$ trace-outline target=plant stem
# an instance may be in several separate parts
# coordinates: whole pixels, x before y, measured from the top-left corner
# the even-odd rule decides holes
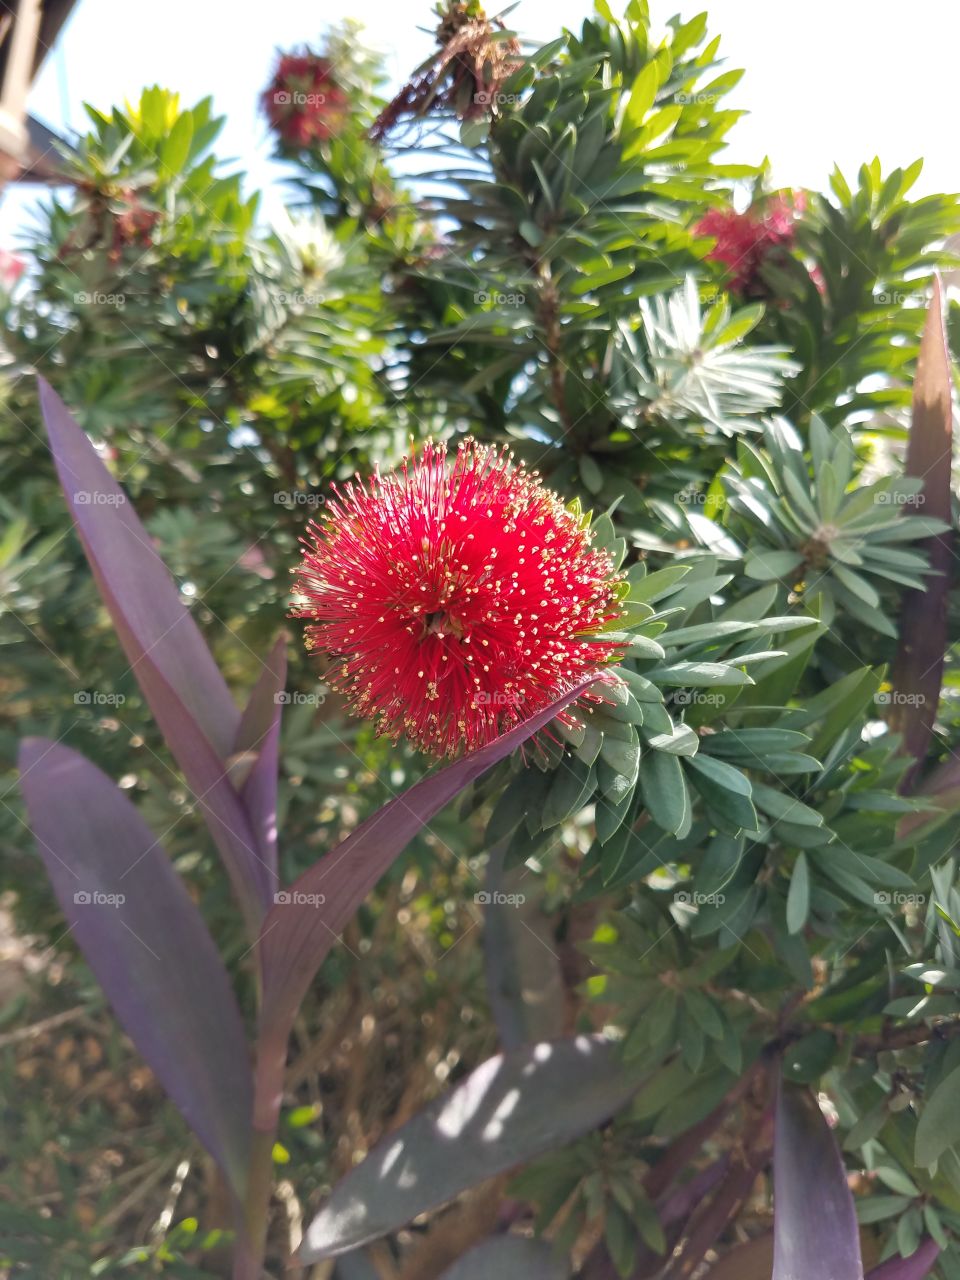
[[[233,1280],[261,1280],[267,1239],[268,1217],[273,1177],[273,1152],[282,1100],[286,1057],[286,1044],[284,1036],[280,1041],[272,1038],[260,1041],[257,1053],[252,1141],[243,1211],[243,1224],[235,1255]]]

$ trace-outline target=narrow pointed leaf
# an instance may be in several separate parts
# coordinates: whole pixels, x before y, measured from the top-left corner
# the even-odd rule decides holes
[[[252,764],[239,784],[241,800],[250,821],[259,854],[272,896],[277,886],[277,807],[280,731],[287,666],[286,655],[286,637],[280,637],[269,655],[242,716],[234,746],[234,758],[252,758]]]
[[[230,752],[240,717],[221,675],[191,615],[181,601],[175,585],[124,491],[111,476],[90,442],[50,385],[39,379],[40,399],[53,457],[70,512],[99,583],[106,588],[105,602],[112,615],[120,613],[124,626],[125,642],[137,647],[129,656],[132,663],[146,659],[189,710],[212,746],[224,757]]]
[[[919,353],[913,392],[913,411],[905,468],[906,475],[923,479],[922,504],[908,510],[905,521],[917,518],[912,513],[942,519],[948,530],[929,538],[925,544],[931,571],[922,590],[906,590],[901,601],[898,650],[890,678],[895,692],[888,717],[891,728],[902,735],[904,751],[915,760],[900,788],[910,790],[922,765],[930,743],[938,707],[947,639],[947,605],[953,561],[951,519],[952,417],[952,385],[950,359],[944,329],[940,281],[936,278]]]
[[[310,1263],[349,1250],[400,1227],[424,1211],[445,1203],[462,1191],[596,1128],[628,1101],[642,1080],[639,1070],[624,1063],[617,1044],[599,1035],[537,1044],[489,1059],[449,1093],[439,1098],[385,1139],[340,1182],[306,1233],[299,1260]]]
[[[490,850],[484,886],[483,921],[483,946],[488,997],[502,1048],[509,1050],[525,1044],[562,1035],[566,1013],[566,995],[560,958],[557,954],[549,917],[543,908],[544,888],[539,878],[531,877],[524,866],[504,868],[507,841],[502,841]]]
[[[31,829],[72,934],[132,1040],[195,1132],[223,1169],[237,1196],[242,1194],[248,1154],[253,1091],[249,1055],[239,1011],[222,961],[199,913],[159,843],[125,795],[93,764],[69,748],[43,739],[27,739],[21,746],[19,768]]]
[[[264,990],[260,1035],[269,1053],[282,1054],[298,1006],[316,973],[345,924],[412,838],[466,786],[538,731],[593,683],[592,679],[580,683],[550,705],[493,742],[432,773],[382,807],[345,840],[302,874],[264,919],[261,940]]]
[[[170,749],[184,774],[224,861],[251,928],[257,924],[272,893],[269,867],[261,860],[254,831],[230,777],[229,766],[241,720],[226,685],[194,621],[125,493],[110,475],[87,438],[52,389],[40,379],[40,399],[54,460],[65,497],[103,600],[132,669]]]
[[[889,1260],[870,1271],[867,1275],[867,1280],[924,1280],[930,1273],[940,1253],[940,1247],[931,1239],[925,1239],[908,1259],[898,1256]]]
[[[863,1280],[858,1224],[843,1162],[832,1134],[815,1099],[808,1089],[781,1082],[777,1106],[774,1159],[774,1280]]]

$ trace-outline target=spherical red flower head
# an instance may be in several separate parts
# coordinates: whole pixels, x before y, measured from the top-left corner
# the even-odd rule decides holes
[[[303,54],[290,54],[281,56],[271,83],[262,95],[262,105],[271,125],[286,144],[296,147],[306,147],[317,141],[328,139],[338,131],[348,106],[346,94],[337,83],[329,60],[308,52]]]
[[[396,473],[349,485],[328,504],[323,525],[311,523],[296,584],[300,600],[294,616],[309,619],[307,647],[332,654],[336,666],[330,677],[358,714],[374,717],[379,731],[395,739],[404,736],[430,755],[448,756],[483,746],[549,704],[579,680],[601,670],[617,651],[616,644],[592,637],[618,615],[617,579],[609,555],[592,547],[590,534],[554,493],[503,451],[465,441],[449,466],[445,446],[427,443],[419,457]]]

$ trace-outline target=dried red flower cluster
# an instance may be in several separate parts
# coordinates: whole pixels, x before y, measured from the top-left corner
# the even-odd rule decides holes
[[[795,235],[794,221],[804,206],[802,193],[777,195],[766,200],[762,205],[738,214],[733,208],[711,210],[693,227],[696,234],[715,238],[716,244],[706,257],[726,266],[731,289],[746,296],[758,296],[767,293],[762,276],[762,265],[793,247]]]
[[[112,241],[108,256],[114,262],[119,261],[125,248],[130,247],[144,248],[152,244],[152,232],[160,218],[159,212],[146,207],[135,190],[128,188],[122,192],[123,209],[113,214]]]
[[[565,690],[609,661],[618,646],[588,637],[618,617],[617,580],[608,554],[592,547],[590,535],[557,496],[506,452],[466,441],[449,467],[445,446],[428,443],[418,458],[395,473],[349,484],[327,506],[323,524],[310,523],[295,587],[300,600],[294,616],[308,619],[307,646],[335,657],[331,680],[359,714],[375,718],[379,732],[396,739],[404,736],[430,755],[450,756],[482,746],[558,698]]]
[[[422,118],[429,114],[451,111],[464,120],[489,114],[502,105],[501,85],[521,65],[519,44],[515,37],[505,35],[504,23],[498,18],[489,19],[477,0],[450,0],[440,14],[440,21],[436,30],[437,49],[415,78],[406,84],[380,114],[371,129],[372,140],[382,140],[400,122]]]
[[[305,147],[336,135],[348,108],[347,96],[334,77],[332,64],[328,59],[306,51],[300,54],[281,54],[271,83],[261,96],[262,106],[272,127],[284,144],[294,147]]]

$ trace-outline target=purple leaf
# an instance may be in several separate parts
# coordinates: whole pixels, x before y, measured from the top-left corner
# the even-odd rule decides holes
[[[836,1142],[813,1095],[806,1089],[781,1082],[777,1105],[774,1152],[774,1280],[863,1280],[858,1224],[845,1170]]]
[[[135,676],[170,749],[182,770],[221,854],[250,927],[255,930],[272,895],[272,868],[261,859],[256,836],[229,774],[228,761],[235,749],[241,717],[205,642],[125,493],[109,474],[92,445],[48,384],[40,379],[40,399],[58,475],[99,590]]]
[[[160,845],[129,800],[106,775],[78,753],[48,740],[33,738],[22,742],[19,761],[20,782],[37,845],[72,933],[130,1037],[190,1125],[221,1167],[239,1199],[242,1195],[250,1140],[253,1090],[248,1048],[237,1004],[224,967],[200,915]]]
[[[337,1186],[308,1229],[299,1256],[302,1262],[313,1262],[345,1252],[384,1235],[482,1181],[587,1133],[616,1113],[633,1095],[643,1078],[638,1066],[624,1063],[618,1044],[598,1035],[540,1043],[491,1058],[450,1091],[384,1139]]]
[[[234,755],[242,771],[240,779],[234,778],[252,827],[260,859],[267,877],[271,901],[277,886],[277,801],[281,718],[287,669],[286,652],[286,637],[282,635],[274,645],[242,716],[234,747]]]
[[[890,1259],[868,1273],[867,1280],[924,1280],[934,1265],[940,1253],[940,1248],[932,1239],[925,1239],[908,1259],[898,1256]]]
[[[412,838],[465,787],[544,726],[595,681],[595,677],[580,683],[550,705],[490,744],[434,772],[383,806],[342,842],[300,876],[267,915],[262,930],[263,998],[260,1037],[268,1057],[282,1057],[296,1010],[320,966],[345,924]],[[268,1120],[261,1114],[258,1125]]]
[[[892,729],[903,736],[903,750],[914,759],[900,787],[909,792],[925,760],[938,708],[943,667],[947,643],[947,607],[952,565],[952,528],[925,541],[931,572],[925,580],[925,590],[906,590],[901,601],[898,650],[890,678],[896,696],[892,699],[888,720]],[[913,412],[904,474],[923,479],[922,506],[915,508],[952,526],[952,377],[943,319],[940,281],[936,277],[920,349],[913,391]]]

